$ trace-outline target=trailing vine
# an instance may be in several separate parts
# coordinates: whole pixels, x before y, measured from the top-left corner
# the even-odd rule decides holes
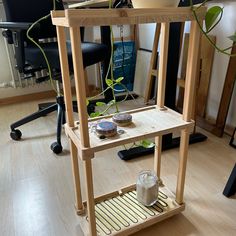
[[[190,6],[196,21],[200,29],[203,34],[207,39],[212,46],[219,52],[228,56],[232,57],[236,56],[236,54],[232,54],[226,51],[231,50],[233,46],[230,46],[225,48],[221,48],[212,41],[208,34],[219,24],[223,16],[224,10],[222,7],[218,6],[214,6],[209,8],[207,11],[205,19],[205,30],[204,28],[199,20],[197,15],[197,11],[206,4],[210,0],[205,0],[198,6],[194,6],[193,4],[193,0],[190,0]],[[236,43],[236,30],[235,33],[232,35],[228,37],[233,43],[233,44]]]

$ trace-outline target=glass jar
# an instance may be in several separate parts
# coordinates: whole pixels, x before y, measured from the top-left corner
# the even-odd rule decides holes
[[[138,174],[137,182],[136,184],[137,200],[141,203],[146,206],[150,206],[156,203],[156,202],[158,198],[158,179],[154,171],[148,170],[144,170]]]

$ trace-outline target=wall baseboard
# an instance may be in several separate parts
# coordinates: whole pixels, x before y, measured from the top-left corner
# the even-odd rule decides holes
[[[11,97],[3,98],[0,99],[0,106],[6,105],[10,105],[13,104],[26,102],[31,101],[56,97],[56,95],[55,91],[51,90],[50,91],[46,91],[35,93],[28,94]]]
[[[198,126],[212,133],[216,126],[215,123],[216,125],[216,119],[212,117],[210,117],[208,116],[207,118],[197,117],[197,121],[196,122],[197,126]],[[232,136],[233,132],[235,128],[235,127],[231,126],[233,125],[226,124],[224,129],[224,133],[228,135]]]

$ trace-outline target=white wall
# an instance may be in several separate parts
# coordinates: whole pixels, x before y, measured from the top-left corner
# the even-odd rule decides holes
[[[47,84],[37,84],[33,86],[31,85],[25,88],[10,88],[12,87],[3,88],[0,86],[0,99],[15,96],[27,94],[44,91],[51,90],[51,86]],[[8,60],[5,43],[2,35],[1,28],[0,31],[0,85],[7,84],[9,84],[10,81],[11,83],[12,78],[10,68],[10,64]],[[3,8],[2,1],[0,1],[0,21],[4,20],[5,18]]]
[[[7,58],[6,48],[5,45],[3,37],[0,30],[0,50],[1,54],[0,59],[0,84],[4,82],[9,82],[7,81],[11,80],[11,76],[9,64]],[[0,0],[0,20],[1,22],[4,16],[3,9],[3,7],[2,2]]]
[[[228,65],[229,57],[217,52],[216,51],[214,61],[209,94],[207,106],[207,116],[215,119],[217,116],[221,95]],[[224,16],[221,22],[216,29],[212,30],[212,35],[216,35],[217,39],[217,44],[223,48],[233,44],[227,38],[227,36],[232,35],[236,30],[236,1],[224,1],[224,3],[213,3],[208,5],[220,5],[224,7]],[[155,24],[149,24],[145,25],[140,25],[139,29],[140,35],[140,47],[147,49],[152,49],[154,35],[155,29]],[[236,85],[234,88],[234,94],[233,94],[229,112],[228,115],[227,124],[234,126],[236,126]],[[188,24],[185,30],[188,31]]]
[[[211,81],[208,101],[207,108],[207,113],[209,117],[216,117],[218,109],[226,74],[229,61],[229,57],[222,54],[216,51],[214,61]],[[220,47],[225,48],[233,44],[226,38],[233,34],[236,30],[236,1],[227,1],[223,3],[218,3],[216,4],[224,7],[224,16],[218,27],[212,31],[212,34],[216,35],[217,39],[217,43]],[[234,88],[234,93],[231,102],[230,109],[228,115],[227,123],[231,125],[236,126],[236,86]],[[210,3],[209,6],[213,6]]]

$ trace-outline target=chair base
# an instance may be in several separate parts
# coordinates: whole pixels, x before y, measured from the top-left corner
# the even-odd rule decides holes
[[[53,103],[39,104],[39,110],[36,112],[23,118],[24,119],[22,119],[10,125],[11,131],[10,135],[13,140],[20,140],[22,135],[21,131],[17,129],[15,129],[23,125],[39,118],[47,115],[52,112],[57,111],[57,137],[56,142],[52,143],[51,146],[51,150],[56,154],[57,154],[61,153],[63,149],[61,143],[61,132],[62,126],[65,122],[65,110],[64,99],[61,95],[56,98],[56,103]]]
[[[10,136],[12,139],[17,141],[21,139],[22,135],[21,131],[19,129],[15,129],[23,125],[39,118],[47,115],[52,112],[57,111],[57,126],[56,141],[52,143],[50,147],[52,151],[56,154],[58,154],[62,152],[63,148],[61,142],[61,135],[62,125],[66,122],[65,115],[65,109],[64,100],[63,96],[57,96],[56,101],[55,103],[43,103],[38,105],[39,109],[38,111],[32,114],[27,116],[20,120],[10,125],[11,133],[10,131]],[[93,105],[89,105],[87,109],[89,114],[93,112],[94,112],[95,108]],[[74,112],[78,112],[77,103],[73,101],[73,110]]]

